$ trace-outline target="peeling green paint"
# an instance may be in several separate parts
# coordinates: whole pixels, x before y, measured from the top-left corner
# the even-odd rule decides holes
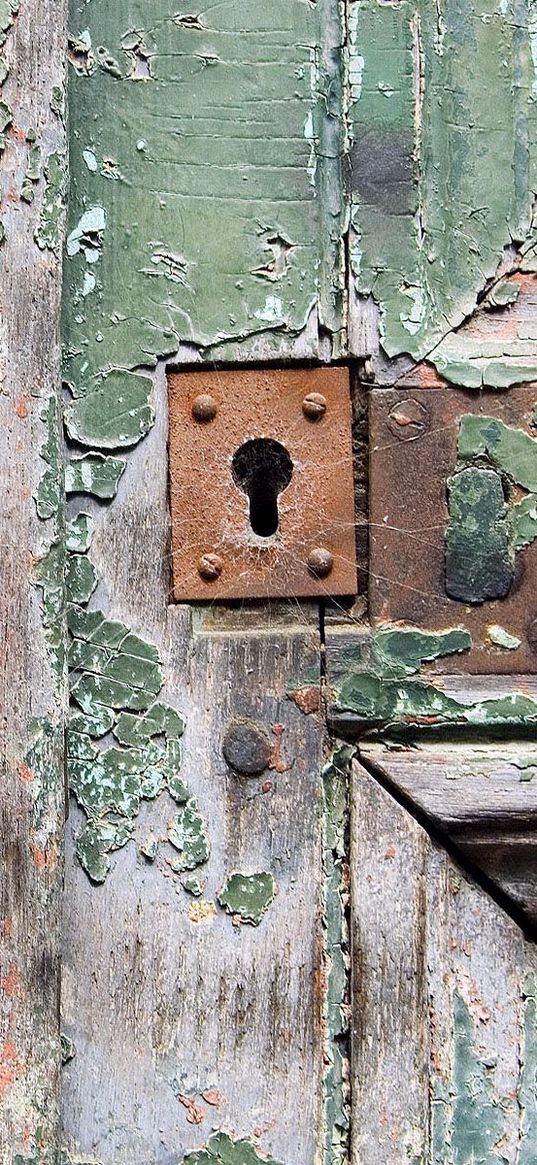
[[[499,1165],[507,1160],[501,1149],[501,1141],[506,1125],[506,1116],[501,1104],[493,1092],[492,1071],[481,1059],[476,1051],[474,1026],[469,1008],[459,992],[455,991],[453,1000],[454,1014],[454,1043],[451,1148],[453,1165]]]
[[[102,499],[112,499],[116,494],[119,481],[126,467],[126,462],[122,459],[115,458],[98,453],[94,453],[72,459],[65,467],[65,487],[67,493],[88,493]]]
[[[76,1056],[76,1048],[74,1042],[68,1036],[63,1033],[60,1036],[62,1066],[66,1065]]]
[[[504,598],[509,592],[514,577],[514,553],[508,508],[500,475],[491,469],[472,467],[461,470],[449,478],[447,483],[450,523],[446,533],[446,591],[450,598],[469,603],[481,603],[487,600]]]
[[[535,974],[528,974],[524,984],[524,1007],[523,1012],[524,1032],[520,1068],[520,1078],[518,1092],[518,1100],[520,1107],[520,1144],[517,1161],[517,1165],[535,1165],[537,1158],[537,986]]]
[[[459,724],[489,726],[506,724],[519,725],[537,723],[537,700],[515,689],[508,695],[494,699],[465,702],[448,695],[429,678],[419,675],[421,663],[453,652],[470,649],[472,641],[468,632],[459,628],[436,633],[436,643],[433,647],[435,633],[408,627],[382,626],[373,633],[370,641],[361,645],[349,654],[345,673],[335,694],[334,713],[351,712],[373,726],[422,725]],[[383,663],[383,652],[378,650],[378,640],[390,639],[392,633],[396,633],[402,654],[407,643],[409,652],[395,673],[392,662]],[[432,636],[429,649],[416,648],[422,637]]]
[[[342,169],[345,130],[342,91],[344,29],[338,0],[323,0],[315,5],[296,0],[253,1],[246,8],[237,0],[204,13],[199,24],[182,21],[173,0],[141,3],[134,33],[129,2],[72,0],[70,50],[71,190],[65,301],[66,379],[77,395],[79,384],[98,386],[102,373],[151,365],[186,342],[229,356],[230,346],[262,333],[277,348],[278,333],[299,334],[317,301],[323,326],[338,337],[343,328],[345,212]],[[93,292],[80,302],[85,273],[97,260],[98,274]],[[88,228],[88,216],[100,219]]]
[[[47,249],[59,256],[65,217],[65,203],[67,182],[66,177],[66,157],[62,152],[56,151],[49,155],[45,167],[45,189],[38,223],[35,230],[35,240],[39,248],[43,250]]]
[[[260,1156],[255,1145],[250,1141],[244,1138],[234,1140],[227,1134],[223,1132],[217,1132],[210,1136],[204,1148],[195,1152],[187,1154],[183,1159],[183,1165],[261,1165],[278,1165],[274,1158],[264,1155]]]
[[[509,650],[517,650],[521,645],[521,640],[501,626],[497,624],[489,625],[487,633],[488,639],[496,646]]]
[[[467,414],[460,418],[458,441],[458,463],[464,465],[447,482],[450,522],[446,535],[446,590],[449,597],[471,603],[480,603],[489,599],[504,598],[510,591],[514,576],[515,555],[531,543],[537,535],[537,440],[521,429],[509,426],[496,417]],[[519,500],[515,500],[512,489],[513,484],[531,492]]]
[[[194,798],[190,798],[168,826],[168,838],[171,844],[179,853],[181,857],[171,860],[170,865],[173,870],[178,873],[194,869],[208,860],[210,852],[210,848],[206,825],[205,821],[199,812]]]
[[[151,800],[165,790],[180,804],[187,800],[191,833],[195,828],[197,807],[180,778],[181,752],[180,739],[184,730],[184,721],[176,710],[156,700],[164,683],[160,655],[156,648],[131,632],[125,623],[108,619],[99,611],[88,611],[77,603],[69,603],[68,624],[70,635],[69,658],[72,702],[80,708],[71,715],[67,744],[70,787],[89,821],[77,841],[77,854],[85,870],[94,882],[103,882],[110,868],[110,853],[126,845],[132,836],[142,799]],[[77,586],[81,561],[92,567],[83,554],[70,554],[70,564],[75,563]],[[106,748],[99,742],[111,732],[118,744]],[[194,837],[189,835],[190,855],[194,848]],[[198,838],[197,856],[201,862],[201,842]]]
[[[152,383],[149,378],[125,372],[110,372],[98,386],[91,389],[77,389],[82,394],[66,407],[65,414],[65,424],[70,437],[82,444],[101,449],[111,449],[135,445],[150,429],[154,420],[154,412],[150,402]]]
[[[218,901],[229,913],[240,918],[242,922],[249,923],[255,926],[259,925],[264,915],[273,901],[276,889],[272,874],[265,872],[249,874],[234,872],[227,877],[217,896]]]
[[[324,1086],[324,1165],[344,1165],[348,1160],[350,1125],[349,1030],[350,998],[349,880],[347,864],[349,816],[349,777],[353,748],[339,747],[322,770],[323,820],[323,849],[325,964],[327,987],[324,999],[324,1059],[325,1063]]]
[[[363,0],[352,6],[349,73],[353,243],[351,249],[351,265],[359,294],[372,295],[379,305],[382,343],[389,356],[405,352],[418,359],[428,355],[451,380],[481,386],[484,377],[465,356],[462,336],[450,335],[475,308],[480,295],[495,276],[505,248],[530,237],[535,178],[535,64],[530,45],[528,0],[482,0],[475,6],[455,0],[401,0],[397,3]],[[531,370],[525,369],[518,378],[532,379]]]

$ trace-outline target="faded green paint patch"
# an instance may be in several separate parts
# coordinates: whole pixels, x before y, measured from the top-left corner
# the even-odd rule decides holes
[[[521,645],[521,640],[501,626],[497,624],[493,624],[488,627],[487,636],[491,643],[499,647],[509,650],[517,650]]]
[[[168,828],[168,838],[173,847],[179,852],[180,856],[170,862],[171,868],[178,873],[197,868],[208,860],[210,852],[210,848],[206,824],[198,810],[197,803],[194,798],[190,798],[185,805],[174,818]]]
[[[348,1160],[350,1129],[349,1020],[350,988],[349,899],[349,874],[347,865],[349,816],[349,776],[353,749],[343,745],[333,755],[322,771],[323,820],[324,960],[327,988],[323,999],[325,1040],[324,1045],[324,1165],[344,1165]]]
[[[109,500],[115,496],[120,479],[126,467],[126,462],[122,459],[113,458],[99,453],[94,453],[75,458],[66,464],[65,471],[65,487],[67,493],[84,493],[93,495],[99,498]]]
[[[265,872],[250,874],[235,872],[228,876],[224,884],[217,895],[218,901],[229,913],[237,917],[243,922],[258,926],[273,900],[276,888],[272,874]]]
[[[49,250],[59,256],[65,218],[65,210],[67,179],[66,174],[66,156],[60,152],[53,152],[49,156],[45,166],[45,186],[39,220],[35,230],[35,241],[41,250]]]
[[[469,603],[481,603],[487,600],[504,598],[509,592],[514,577],[514,553],[508,508],[500,475],[494,470],[476,467],[471,467],[458,472],[448,479],[447,485],[450,522],[446,534],[446,592],[453,599]]]
[[[474,1027],[471,1014],[466,1003],[459,992],[454,992],[454,1040],[451,1148],[453,1165],[498,1165],[506,1159],[500,1148],[506,1125],[506,1116],[500,1100],[493,1094],[493,1071],[480,1058],[476,1050]]]
[[[260,1165],[279,1165],[274,1159],[265,1155],[260,1156],[255,1145],[247,1139],[234,1140],[224,1132],[218,1132],[209,1137],[204,1149],[186,1155],[183,1159],[183,1165]]]
[[[62,1066],[66,1065],[73,1060],[76,1054],[76,1048],[73,1040],[63,1033],[60,1034],[61,1058]]]
[[[69,436],[82,444],[101,449],[110,449],[135,445],[150,429],[154,420],[154,412],[150,402],[152,383],[149,378],[125,372],[111,372],[98,386],[87,389],[65,409],[65,423]]]
[[[341,167],[344,131],[342,91],[343,24],[337,0],[311,4],[298,0],[253,1],[246,7],[238,0],[212,8],[191,24],[180,19],[174,0],[140,1],[134,32],[130,2],[71,0],[70,113],[72,176],[66,281],[67,379],[77,395],[81,384],[93,384],[111,368],[129,371],[175,352],[182,342],[194,343],[214,355],[261,334],[277,349],[278,334],[299,334],[317,303],[324,327],[338,334],[343,327],[343,235],[345,223]],[[91,294],[80,298],[88,270],[96,278]]]
[[[419,725],[423,727],[454,723],[490,726],[505,724],[521,725],[537,722],[537,701],[516,690],[506,697],[466,703],[446,694],[429,679],[419,675],[420,659],[410,649],[407,659],[407,670],[399,671],[400,678],[395,678],[391,665],[385,668],[376,647],[378,637],[392,629],[384,628],[374,632],[369,642],[361,645],[347,656],[348,669],[335,694],[334,712],[350,712],[378,728],[394,728],[398,725]],[[471,647],[471,636],[463,629],[439,633],[434,658],[444,655],[443,636],[449,636],[444,642],[450,645],[450,650],[464,650]],[[408,638],[409,645],[413,645],[416,636],[431,634],[410,628],[392,628]],[[454,634],[460,636],[459,641],[448,638]],[[427,654],[422,659],[432,659],[434,654]]]
[[[524,986],[524,1033],[520,1069],[520,1078],[518,1092],[518,1100],[520,1108],[520,1144],[517,1165],[535,1165],[537,1158],[537,985],[535,975],[530,973],[526,978]]]
[[[459,427],[458,454],[462,462],[485,456],[496,469],[504,473],[514,482],[533,493],[537,493],[537,440],[522,430],[507,425],[496,417],[469,414],[462,416]]]
[[[69,604],[68,623],[70,635],[69,659],[72,699],[79,708],[71,717],[67,743],[70,787],[87,817],[87,825],[77,840],[76,852],[85,870],[94,882],[103,882],[110,868],[110,854],[128,843],[132,836],[142,800],[152,800],[165,790],[180,804],[187,801],[190,833],[185,825],[185,843],[191,861],[194,855],[197,806],[179,776],[184,721],[176,711],[156,699],[164,683],[158,649],[132,633],[124,623],[108,619],[99,611],[88,611],[78,604]],[[197,865],[201,861],[203,844],[209,854],[206,836],[197,839]],[[111,732],[118,744],[107,748],[100,741]],[[69,560],[89,564],[84,555],[72,554]]]
[[[535,178],[535,65],[531,53],[528,11],[525,0],[482,0],[476,5],[453,0],[399,0],[398,4],[363,0],[351,6],[349,129],[351,137],[353,242],[350,264],[359,294],[372,294],[380,307],[382,345],[390,356],[406,352],[418,359],[430,354],[444,370],[449,363],[451,378],[467,384],[470,371],[476,386],[482,383],[481,369],[472,369],[457,336],[448,338],[454,350],[448,354],[436,345],[474,311],[480,294],[495,275],[506,247],[529,236]]]
[[[82,554],[88,551],[91,545],[94,529],[94,521],[91,515],[81,512],[73,519],[67,523],[66,530],[66,550],[75,553]]]

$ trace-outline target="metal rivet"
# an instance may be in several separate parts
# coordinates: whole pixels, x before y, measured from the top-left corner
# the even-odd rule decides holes
[[[271,760],[273,748],[271,740],[264,728],[254,721],[246,719],[237,719],[231,721],[226,728],[222,742],[222,749],[224,757],[228,764],[235,772],[250,776],[258,775],[267,768]]]
[[[318,420],[326,413],[327,405],[326,398],[321,394],[313,392],[305,396],[302,403],[302,410],[307,419],[312,420]]]
[[[209,394],[200,394],[193,400],[191,408],[192,415],[194,419],[200,422],[209,422],[217,415],[217,404],[213,396]]]
[[[219,578],[222,572],[223,566],[223,560],[216,554],[212,553],[208,553],[201,556],[198,562],[198,572],[202,578],[208,581],[213,581]]]
[[[309,555],[307,561],[307,565],[310,572],[317,577],[323,578],[329,575],[333,569],[334,563],[333,555],[327,549],[319,547],[312,550]]]

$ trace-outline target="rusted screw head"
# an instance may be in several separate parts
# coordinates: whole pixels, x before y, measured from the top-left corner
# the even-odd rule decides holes
[[[310,392],[304,398],[302,404],[302,409],[304,414],[307,419],[315,421],[320,419],[326,413],[327,405],[326,398],[321,394],[314,392]]]
[[[206,423],[214,419],[217,413],[217,404],[213,396],[209,394],[200,394],[193,400],[191,408],[192,415],[195,420]]]
[[[206,553],[201,556],[198,561],[198,573],[204,580],[209,582],[218,579],[222,572],[223,566],[223,562],[220,556],[214,553]]]
[[[327,577],[332,571],[334,564],[333,556],[327,549],[319,547],[312,550],[309,555],[307,561],[307,565],[310,573],[319,578]]]

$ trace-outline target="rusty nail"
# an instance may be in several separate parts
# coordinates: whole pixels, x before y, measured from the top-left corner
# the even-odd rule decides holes
[[[309,555],[307,561],[307,565],[310,573],[320,578],[327,577],[332,571],[334,564],[333,555],[325,548],[319,547],[312,550]]]
[[[302,410],[307,419],[315,421],[321,418],[326,412],[327,404],[326,399],[321,393],[311,392],[304,397],[302,404]]]
[[[201,394],[196,396],[192,404],[191,410],[193,418],[200,422],[209,422],[216,416],[217,410],[217,404],[213,396],[209,394]]]
[[[222,573],[223,563],[221,557],[213,553],[207,553],[202,555],[198,561],[198,572],[202,578],[209,582],[218,579]]]

